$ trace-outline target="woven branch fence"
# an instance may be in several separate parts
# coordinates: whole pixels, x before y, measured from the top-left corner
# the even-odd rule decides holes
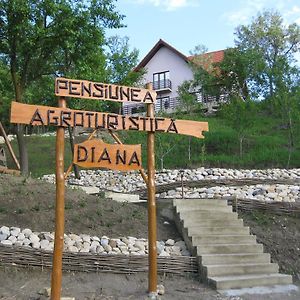
[[[275,184],[292,185],[300,185],[300,179],[281,179],[283,180],[277,179],[219,179],[215,180],[207,179],[195,181],[183,181],[184,187],[197,188],[201,188],[203,187],[208,188],[216,186],[240,186],[249,185],[266,184],[271,185]],[[166,184],[156,185],[156,193],[161,193],[169,191],[170,189],[174,189],[181,186],[181,181],[177,181],[175,182]],[[147,188],[141,188],[143,189],[136,190],[135,193],[139,194],[141,198],[147,198]]]
[[[98,272],[103,272],[123,274],[130,274],[148,271],[148,256],[104,255],[99,255],[87,253],[63,253],[63,270],[67,271]],[[16,247],[0,245],[0,265],[5,266],[31,267],[50,268],[52,267],[52,252]],[[171,257],[157,257],[158,269],[158,273],[167,273],[181,275],[194,274],[198,273],[197,257],[175,256]]]
[[[256,210],[263,211],[280,215],[287,215],[291,216],[296,217],[300,216],[300,203],[298,202],[263,202],[258,200],[248,199],[243,199],[235,198],[231,197],[233,198],[227,198],[228,202],[228,204],[232,205],[235,210],[247,211],[251,211]]]

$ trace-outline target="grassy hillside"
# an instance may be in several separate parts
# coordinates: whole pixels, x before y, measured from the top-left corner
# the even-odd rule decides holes
[[[216,117],[201,117],[195,113],[191,115],[183,114],[172,115],[173,118],[182,119],[189,119],[201,121],[208,121],[209,125],[209,132],[205,132],[205,139],[199,139],[186,136],[171,134],[156,134],[156,159],[157,169],[163,168],[173,168],[196,167],[203,166],[212,167],[251,168],[300,167],[300,142],[299,135],[295,134],[295,140],[296,144],[291,153],[289,165],[288,136],[288,132],[279,120],[261,112],[253,116],[253,121],[251,126],[246,130],[243,142],[243,152],[241,157],[240,152],[240,142],[237,130],[231,126],[229,122],[220,116]],[[31,136],[26,138],[28,147],[31,173],[35,177],[54,172],[55,164],[55,137],[47,137]],[[124,143],[131,144],[139,143],[142,144],[144,165],[146,168],[146,145],[147,141],[146,134],[142,132],[125,132],[118,132],[121,138]],[[69,142],[66,139],[66,167],[71,163],[71,154]],[[17,153],[17,146],[15,140],[13,146]],[[106,142],[113,142],[110,137]]]
[[[176,115],[175,118],[180,119],[190,119],[200,121],[208,121],[209,125],[209,132],[205,133],[205,139],[189,138],[191,137],[171,134],[156,134],[156,159],[157,167],[161,168],[161,159],[163,156],[165,168],[198,167],[196,166],[226,167],[239,168],[296,167],[300,167],[300,141],[299,136],[296,136],[296,144],[291,154],[289,165],[288,137],[288,133],[279,120],[267,115],[261,113],[253,116],[253,125],[246,130],[243,142],[243,152],[241,157],[240,152],[240,142],[237,130],[228,124],[230,123],[221,117],[210,117],[204,118],[196,114],[190,115]],[[127,143],[140,143],[143,145],[144,157],[146,157],[146,135],[142,133],[122,132],[123,141]]]

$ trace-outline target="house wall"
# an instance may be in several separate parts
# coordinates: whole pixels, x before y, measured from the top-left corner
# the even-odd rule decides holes
[[[165,47],[161,47],[148,63],[145,68],[147,72],[144,77],[144,82],[153,82],[153,74],[159,72],[170,71],[170,79],[172,83],[172,93],[163,93],[163,95],[168,96],[172,98],[177,96],[177,90],[179,85],[181,85],[184,80],[189,80],[193,79],[193,74],[187,62],[182,58],[172,51]]]
[[[172,84],[172,88],[170,92],[166,90],[157,92],[157,98],[162,97],[176,98],[178,96],[177,92],[178,86],[182,84],[184,80],[189,80],[193,79],[193,74],[187,62],[181,57],[166,47],[161,47],[155,54],[148,63],[145,67],[146,72],[143,79],[140,83],[145,84],[149,82],[153,82],[153,74],[161,72],[169,71],[169,78]],[[123,107],[131,107],[137,105],[129,102],[123,103]],[[160,105],[157,101],[156,111],[160,110]],[[169,111],[169,109],[166,110]]]

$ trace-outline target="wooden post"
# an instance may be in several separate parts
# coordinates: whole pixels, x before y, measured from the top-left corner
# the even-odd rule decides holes
[[[149,271],[149,275],[148,291],[150,296],[154,296],[157,295],[157,247],[156,243],[157,239],[156,218],[156,210],[155,187],[155,132],[153,131],[147,133],[147,158],[148,180],[148,238],[148,249]],[[154,104],[147,104],[147,117],[154,118]],[[152,89],[152,83],[147,83],[147,89]]]
[[[64,242],[64,197],[65,191],[64,168],[64,127],[57,127],[56,144],[56,199],[55,222],[55,234],[54,249],[52,270],[51,289],[51,300],[60,300],[61,298],[62,269],[62,258]],[[64,97],[60,97],[58,101],[58,106],[66,109],[66,101]]]
[[[72,156],[73,159],[74,155],[74,139],[71,126],[68,126],[68,130],[69,134],[70,144]],[[80,179],[80,175],[79,173],[78,166],[74,164],[73,163],[73,167],[75,176],[76,179]]]

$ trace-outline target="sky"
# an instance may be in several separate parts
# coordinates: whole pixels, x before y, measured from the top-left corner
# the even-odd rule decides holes
[[[160,38],[167,42],[185,55],[189,55],[192,50],[198,45],[204,45],[210,51],[225,49],[234,45],[234,31],[237,26],[250,24],[251,21],[257,14],[265,9],[272,9],[278,11],[282,16],[287,25],[295,22],[300,25],[300,0],[191,0],[119,0],[116,4],[116,9],[126,16],[123,22],[127,27],[115,30],[109,30],[108,35],[128,36],[131,49],[135,48],[139,50],[139,58],[140,60],[147,54]],[[300,55],[298,55],[298,61],[300,61]]]

